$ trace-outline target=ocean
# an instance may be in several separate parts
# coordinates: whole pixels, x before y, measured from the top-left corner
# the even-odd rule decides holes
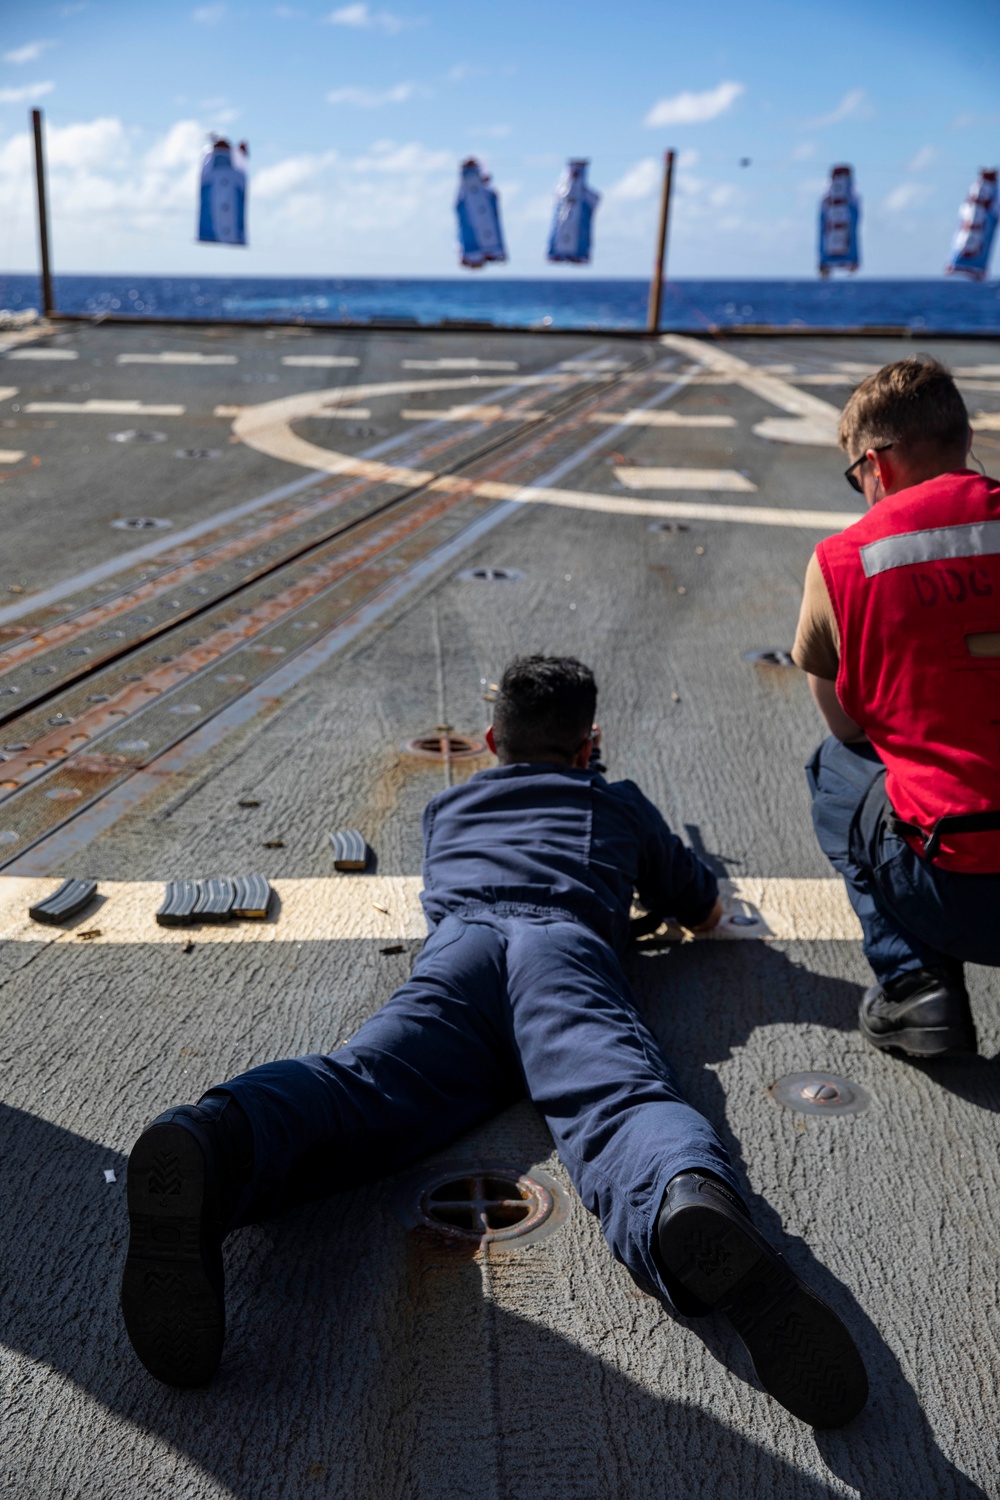
[[[316,322],[370,324],[385,321],[432,325],[448,321],[479,321],[507,327],[635,329],[645,325],[648,283],[641,280],[598,280],[578,273],[563,279],[492,278],[487,271],[461,278],[290,278],[58,275],[55,279],[56,306],[63,312],[96,316],[107,314],[209,321]],[[767,325],[828,329],[891,325],[932,332],[1000,334],[1000,280],[976,283],[942,278],[930,280],[677,280],[666,284],[661,327],[695,332],[714,326]],[[18,312],[40,305],[37,276],[0,275],[0,308]]]

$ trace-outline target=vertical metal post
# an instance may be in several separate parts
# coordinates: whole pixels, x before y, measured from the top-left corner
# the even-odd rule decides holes
[[[665,154],[656,254],[650,288],[648,308],[648,331],[653,334],[660,332],[660,323],[670,203],[672,186],[672,178],[675,153],[669,149]]]
[[[34,138],[41,272],[43,315],[47,317],[55,313],[55,305],[49,259],[48,221],[42,133],[42,111],[34,108],[31,112]]]

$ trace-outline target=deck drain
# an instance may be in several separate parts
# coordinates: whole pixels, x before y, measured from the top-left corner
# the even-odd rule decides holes
[[[459,579],[463,581],[480,582],[514,582],[522,580],[524,575],[522,571],[500,567],[487,567],[483,566],[466,570],[458,574]]]
[[[167,437],[165,433],[150,431],[128,430],[109,434],[109,440],[121,443],[158,443],[167,441]]]
[[[651,531],[671,533],[685,533],[690,532],[691,528],[687,523],[671,521],[657,521],[649,523],[647,530]]]
[[[743,656],[744,661],[756,665],[775,667],[790,668],[795,666],[790,652],[782,648],[764,648],[745,652]]]
[[[411,1223],[430,1229],[449,1238],[481,1245],[524,1241],[542,1229],[555,1227],[565,1215],[565,1204],[556,1185],[538,1174],[530,1176],[508,1167],[457,1168],[453,1164],[422,1184],[408,1218]]]
[[[221,450],[208,449],[202,448],[192,448],[175,450],[175,457],[186,459],[200,460],[217,458],[221,456]]]
[[[169,519],[145,517],[127,517],[114,520],[111,524],[113,528],[125,530],[138,530],[167,529],[172,527],[173,523]]]
[[[459,760],[475,758],[482,755],[486,748],[484,741],[473,737],[453,734],[451,725],[438,726],[435,733],[421,736],[402,742],[401,749],[406,753],[431,760]]]
[[[769,1091],[777,1102],[796,1112],[826,1115],[856,1113],[866,1109],[869,1103],[868,1096],[859,1086],[839,1076],[823,1073],[805,1072],[787,1075],[771,1085]]]

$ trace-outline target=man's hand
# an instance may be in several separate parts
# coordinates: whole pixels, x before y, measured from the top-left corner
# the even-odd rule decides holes
[[[723,915],[722,899],[716,898],[715,904],[709,914],[701,923],[691,926],[689,930],[697,934],[708,933],[717,927]]]

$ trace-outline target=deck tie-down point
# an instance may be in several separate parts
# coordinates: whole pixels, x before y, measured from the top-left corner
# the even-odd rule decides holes
[[[788,668],[796,666],[790,653],[786,648],[771,648],[754,649],[743,654],[744,661],[754,665]]]
[[[419,1198],[418,1212],[425,1225],[446,1235],[479,1242],[518,1239],[539,1226],[552,1214],[554,1198],[541,1183],[515,1172],[486,1171],[435,1179],[425,1187]]]
[[[521,580],[525,575],[519,570],[502,567],[481,566],[462,571],[458,575],[459,580],[474,582],[516,582]]]
[[[768,1090],[778,1103],[796,1112],[827,1115],[857,1113],[867,1108],[869,1101],[867,1094],[857,1084],[836,1075],[812,1072],[788,1074],[772,1084]]]
[[[432,760],[461,760],[475,758],[484,754],[486,747],[484,741],[475,737],[455,734],[450,725],[439,725],[433,734],[422,735],[403,742],[400,748],[406,753]]]

